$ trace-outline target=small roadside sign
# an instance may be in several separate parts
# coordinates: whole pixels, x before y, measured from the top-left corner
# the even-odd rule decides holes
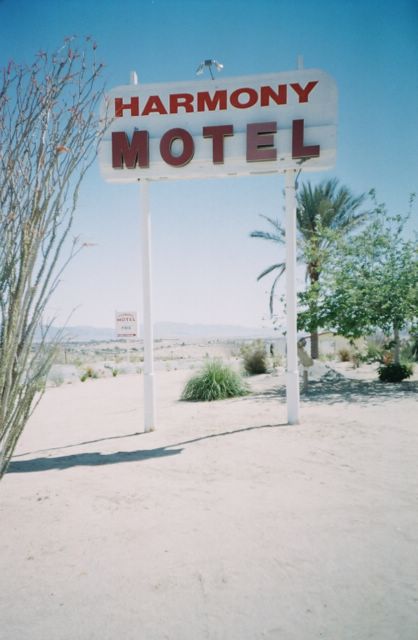
[[[130,311],[126,312],[115,312],[115,324],[116,334],[118,338],[134,338],[138,337],[137,322],[137,315],[136,311]]]

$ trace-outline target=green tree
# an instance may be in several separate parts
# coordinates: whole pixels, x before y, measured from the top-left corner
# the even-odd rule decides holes
[[[339,185],[338,180],[334,179],[323,181],[318,185],[314,187],[309,183],[303,185],[297,193],[297,229],[298,261],[306,264],[306,279],[311,292],[315,291],[320,280],[330,243],[335,241],[336,236],[349,233],[363,222],[369,211],[361,210],[367,195],[354,196],[347,187]],[[262,215],[272,227],[270,231],[255,230],[249,236],[271,241],[278,244],[285,244],[285,231],[281,222]],[[269,302],[270,312],[273,316],[274,297],[277,284],[286,267],[284,260],[268,267],[256,278],[259,280],[269,274],[275,272],[275,277],[272,284]],[[318,358],[319,353],[318,342],[318,329],[321,325],[316,320],[314,296],[311,296],[311,310],[309,330],[311,334],[311,358]]]
[[[28,418],[41,397],[54,354],[54,343],[50,341],[43,319],[48,301],[59,283],[60,276],[67,263],[83,246],[75,240],[65,255],[81,182],[96,155],[98,141],[105,125],[95,113],[103,92],[99,82],[103,65],[96,62],[96,45],[88,37],[79,51],[75,48],[73,39],[67,39],[62,47],[51,55],[40,51],[31,65],[20,65],[12,61],[0,74],[0,399],[0,479],[4,473]]]
[[[299,295],[302,309],[298,319],[300,328],[307,328],[312,321],[311,310],[315,309],[314,322],[349,338],[364,336],[379,330],[393,338],[395,364],[400,362],[400,331],[418,320],[418,241],[403,239],[404,228],[407,217],[389,216],[384,205],[378,205],[372,221],[364,230],[348,239],[339,237],[334,239],[331,250],[327,255],[327,268],[316,288]]]

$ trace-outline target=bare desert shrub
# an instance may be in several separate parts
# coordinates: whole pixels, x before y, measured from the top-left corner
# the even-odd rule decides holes
[[[98,85],[103,65],[96,63],[96,44],[87,38],[79,50],[73,39],[67,39],[62,47],[51,55],[41,51],[31,65],[20,65],[12,61],[0,73],[0,386],[0,479],[4,473],[25,425],[43,391],[61,336],[50,336],[51,323],[43,320],[47,305],[59,283],[61,274],[70,260],[80,251],[83,245],[76,239],[68,241],[81,183],[97,152],[97,147],[104,125],[94,113],[104,92]]]
[[[264,342],[261,340],[257,340],[249,344],[242,346],[240,352],[243,359],[243,364],[245,372],[249,375],[254,375],[266,373],[268,369],[268,356]]]
[[[351,357],[351,353],[349,349],[347,348],[340,348],[338,352],[338,356],[341,362],[350,362]]]

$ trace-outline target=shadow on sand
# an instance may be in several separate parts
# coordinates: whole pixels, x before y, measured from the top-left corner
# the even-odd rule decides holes
[[[289,426],[285,424],[277,424],[275,425],[265,425],[243,428],[220,433],[216,433],[203,436],[158,448],[123,452],[121,451],[109,454],[102,454],[98,452],[88,453],[81,453],[65,456],[41,457],[24,460],[15,460],[19,457],[30,455],[31,451],[15,456],[8,466],[7,473],[26,473],[53,470],[62,470],[80,466],[96,466],[141,461],[180,454],[183,450],[183,446],[214,438],[224,437],[254,430],[275,428]],[[58,449],[65,449],[117,438],[128,438],[144,434],[134,433],[121,436],[115,436],[64,446]],[[41,451],[51,451],[51,449]]]
[[[17,458],[33,454],[78,447],[112,440],[130,438],[145,435],[141,432],[111,436],[58,447],[19,454],[9,464],[8,473],[19,473],[45,471],[55,469],[62,470],[80,466],[97,466],[130,462],[135,462],[176,455],[182,452],[184,446],[206,440],[233,435],[254,430],[286,427],[288,424],[269,424],[236,429],[224,432],[208,434],[159,448],[130,451],[122,451],[106,454],[98,452],[77,453],[72,455],[49,457],[40,457],[18,461]],[[354,380],[332,372],[326,375],[319,381],[310,381],[306,392],[301,393],[301,400],[303,404],[315,403],[334,404],[350,402],[365,405],[376,405],[388,400],[402,400],[418,393],[418,381],[406,381],[396,384],[386,384],[375,381]],[[275,398],[285,401],[286,389],[282,384],[254,396],[245,397],[241,401],[254,400],[261,402]]]
[[[63,470],[78,466],[96,466],[123,463],[124,462],[135,462],[149,459],[175,455],[181,453],[182,449],[167,450],[164,446],[161,448],[123,452],[121,451],[109,454],[103,454],[98,452],[88,453],[81,453],[72,455],[51,457],[42,457],[26,460],[17,461],[12,460],[8,467],[7,473],[33,472],[50,470],[54,469]]]
[[[309,381],[307,391],[301,391],[301,402],[305,404],[311,402],[329,404],[347,403],[345,402],[367,405],[377,405],[389,400],[400,400],[412,397],[418,393],[418,381],[404,381],[400,383],[382,383],[376,380],[367,381],[351,379],[333,372],[325,375],[320,381]],[[270,399],[276,397],[284,400],[286,396],[286,386],[282,386],[270,389],[258,395],[256,400]]]

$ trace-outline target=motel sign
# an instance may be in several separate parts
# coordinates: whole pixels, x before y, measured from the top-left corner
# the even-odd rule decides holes
[[[123,85],[110,91],[103,106],[103,114],[112,120],[100,150],[101,171],[106,180],[114,182],[133,182],[143,177],[150,180],[215,177],[276,173],[303,165],[303,170],[323,170],[332,167],[335,160],[336,138],[336,113],[337,93],[334,81],[323,71],[313,69],[219,80],[147,85]]]
[[[288,72],[206,81],[144,85],[133,84],[116,87],[108,93],[102,105],[102,117],[111,122],[99,148],[99,159],[102,175],[109,182],[140,182],[144,328],[144,431],[153,431],[156,425],[154,387],[153,350],[153,329],[151,313],[151,271],[149,182],[171,179],[211,178],[283,173],[285,177],[286,239],[286,295],[287,341],[286,392],[289,424],[297,424],[299,420],[299,385],[297,351],[296,252],[296,175],[301,171],[319,171],[331,168],[336,161],[337,91],[334,80],[320,69],[300,69]]]

